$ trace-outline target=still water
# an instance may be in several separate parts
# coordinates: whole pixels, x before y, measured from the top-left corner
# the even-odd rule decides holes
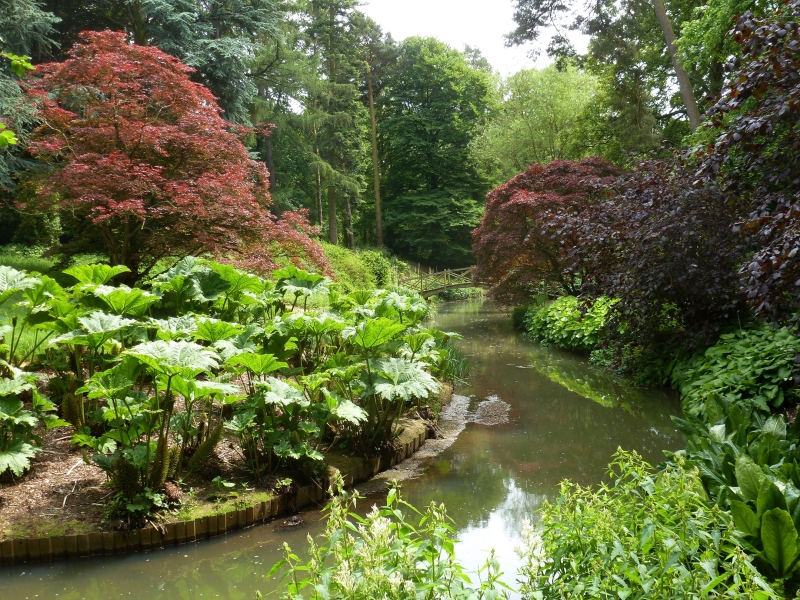
[[[567,478],[584,485],[601,482],[612,454],[619,447],[637,451],[653,464],[663,459],[662,449],[679,449],[684,443],[669,417],[680,412],[676,398],[669,392],[631,389],[609,375],[588,365],[585,359],[558,350],[542,348],[521,338],[511,327],[509,315],[494,308],[490,302],[474,301],[442,305],[435,320],[438,328],[462,334],[459,345],[470,360],[471,376],[456,392],[469,398],[472,408],[487,399],[498,399],[510,405],[507,422],[493,426],[470,422],[451,446],[425,464],[422,476],[403,482],[403,495],[419,507],[433,500],[445,503],[455,523],[460,541],[457,552],[462,563],[473,571],[484,562],[490,549],[494,548],[511,583],[519,561],[513,549],[518,545],[524,519],[532,517],[543,500],[555,497],[560,481]],[[289,528],[278,522],[220,538],[154,552],[51,563],[0,567],[0,598],[11,600],[35,599],[100,600],[123,598],[138,600],[254,599],[256,590],[268,593],[278,585],[264,577],[279,558],[284,541],[302,551],[307,534],[316,534],[322,527],[319,512],[303,513],[304,525]],[[380,503],[382,499],[373,495],[364,504]]]

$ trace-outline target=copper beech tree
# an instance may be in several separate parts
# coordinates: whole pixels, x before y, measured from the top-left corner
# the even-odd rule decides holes
[[[577,162],[557,160],[545,165],[533,164],[523,173],[489,193],[485,214],[480,226],[473,231],[473,251],[477,259],[476,278],[491,285],[493,298],[502,304],[510,305],[526,301],[537,286],[544,284],[555,293],[576,294],[581,284],[583,274],[572,268],[571,250],[579,243],[580,232],[576,227],[577,217],[598,197],[611,193],[609,186],[622,172],[602,158],[588,158]]]
[[[111,262],[131,268],[131,281],[145,277],[158,260],[208,253],[260,272],[276,267],[275,259],[280,255],[302,258],[318,265],[326,264],[320,245],[308,238],[311,230],[304,214],[286,212],[279,218],[270,213],[269,174],[263,163],[252,160],[240,138],[250,132],[223,120],[213,95],[204,87],[190,80],[191,69],[158,49],[131,44],[122,32],[84,32],[65,62],[41,65],[27,90],[40,102],[42,125],[33,133],[29,151],[50,167],[36,196],[19,204],[22,212],[59,215],[64,232],[60,250],[71,253],[104,248]]]

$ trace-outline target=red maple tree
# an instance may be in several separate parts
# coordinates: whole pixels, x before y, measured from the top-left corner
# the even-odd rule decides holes
[[[29,151],[52,168],[35,198],[18,205],[23,212],[59,214],[65,232],[60,250],[72,253],[105,248],[111,263],[130,267],[132,281],[144,277],[160,259],[207,253],[262,272],[275,268],[278,255],[302,259],[323,267],[327,264],[320,246],[308,237],[313,231],[304,213],[286,213],[279,218],[270,213],[269,175],[264,164],[251,159],[240,138],[249,131],[224,121],[214,98],[206,88],[190,80],[191,68],[156,48],[131,44],[121,32],[84,32],[65,62],[41,65],[37,71],[39,77],[28,84],[28,92],[38,99],[43,123],[33,134]]]
[[[510,305],[526,301],[538,286],[544,284],[557,293],[576,294],[583,276],[573,268],[569,252],[580,240],[575,217],[589,206],[592,200],[610,192],[609,187],[622,171],[602,158],[588,158],[577,162],[558,160],[545,165],[533,164],[523,173],[489,193],[484,216],[480,226],[473,231],[473,251],[477,259],[476,279],[492,286],[491,296],[501,304]]]

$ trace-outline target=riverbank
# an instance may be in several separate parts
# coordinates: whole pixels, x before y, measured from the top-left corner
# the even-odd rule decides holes
[[[4,488],[0,543],[0,564],[152,550],[224,534],[293,514],[312,503],[319,505],[325,504],[330,483],[336,473],[341,474],[347,488],[368,480],[413,456],[435,432],[435,423],[418,418],[400,418],[393,451],[367,458],[358,458],[341,451],[330,452],[326,457],[325,477],[313,478],[306,485],[289,484],[283,489],[259,489],[246,486],[230,493],[214,493],[208,483],[197,480],[186,486],[191,498],[178,511],[157,515],[146,527],[130,531],[116,530],[104,516],[102,499],[108,498],[107,487],[97,480],[104,477],[100,469],[82,461],[63,473],[62,466],[71,462],[72,454],[68,452],[53,460],[40,462],[27,479],[15,488]],[[42,491],[42,482],[62,486],[56,489],[58,495],[71,484],[73,492],[67,492],[60,510],[48,503],[54,495]],[[446,408],[452,397],[452,384],[443,384],[439,396],[439,405]],[[220,462],[229,460],[229,455],[223,450],[216,455]],[[219,449],[230,447],[223,441]],[[68,506],[67,502],[71,497],[75,501]],[[21,509],[22,505],[28,507],[27,513]]]

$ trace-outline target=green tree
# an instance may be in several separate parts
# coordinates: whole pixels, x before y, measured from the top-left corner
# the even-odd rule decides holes
[[[382,154],[385,165],[383,176],[387,245],[402,256],[437,266],[459,266],[471,263],[471,231],[480,221],[484,199],[490,185],[479,171],[469,149],[470,143],[489,114],[492,102],[492,88],[489,74],[470,65],[464,54],[433,38],[408,38],[400,47],[399,58],[388,79],[386,94],[382,101],[383,119],[380,128]]]
[[[303,50],[310,59],[316,76],[308,82],[303,99],[303,107],[306,119],[311,128],[316,164],[318,213],[322,213],[323,189],[327,198],[328,235],[330,243],[337,244],[339,239],[339,210],[344,209],[343,228],[347,244],[354,247],[353,206],[360,196],[364,185],[363,171],[366,158],[365,135],[368,119],[366,110],[360,101],[358,85],[363,68],[359,55],[352,50],[358,47],[359,36],[354,21],[356,0],[306,0],[298,5],[302,10],[299,16]],[[343,208],[338,204],[343,199]]]
[[[703,75],[694,68],[688,73],[683,72],[683,65],[669,31],[678,28],[699,4],[699,0],[671,0],[662,8],[660,2],[651,0],[602,0],[592,3],[580,1],[558,2],[551,0],[517,0],[515,18],[519,27],[507,37],[510,44],[520,44],[539,39],[549,26],[556,26],[556,31],[567,29],[579,30],[590,38],[588,54],[579,56],[566,35],[557,34],[550,39],[547,51],[562,64],[567,60],[576,60],[598,78],[601,93],[596,97],[599,102],[590,108],[586,118],[587,141],[595,153],[600,150],[617,162],[624,162],[628,151],[640,152],[653,150],[664,138],[676,143],[699,123],[699,111],[693,98],[705,94]]]
[[[554,65],[541,70],[533,69],[520,71],[502,82],[500,92],[503,100],[496,113],[473,144],[475,153],[482,164],[489,166],[497,184],[501,183],[524,171],[533,163],[545,164],[553,160],[562,159],[576,160],[585,156],[583,141],[577,133],[581,115],[595,98],[598,86],[597,79],[572,65],[560,70]]]
[[[257,91],[250,64],[253,57],[259,54],[265,39],[278,34],[280,21],[285,17],[277,0],[125,0],[118,1],[104,0],[88,3],[75,0],[48,0],[48,5],[55,14],[64,20],[61,39],[62,47],[68,48],[76,41],[78,33],[83,30],[102,30],[107,28],[126,31],[136,44],[155,46],[196,69],[195,79],[210,89],[223,109],[227,120],[239,123],[249,123],[249,106]]]

